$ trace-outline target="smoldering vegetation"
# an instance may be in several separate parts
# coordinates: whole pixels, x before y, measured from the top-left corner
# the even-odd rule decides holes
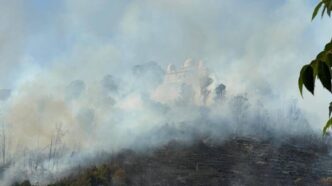
[[[147,152],[139,152],[128,149],[107,158],[102,159],[101,163],[96,162],[87,167],[76,167],[63,178],[58,180],[50,185],[54,186],[61,185],[171,185],[240,185],[331,185],[330,168],[332,163],[328,151],[328,146],[321,139],[314,135],[294,136],[290,136],[277,140],[252,136],[242,137],[234,136],[230,137],[225,140],[217,142],[213,142],[203,138],[194,140],[189,143],[185,143],[174,140],[160,147],[151,149]]]
[[[41,185],[52,183],[76,172],[78,167],[85,168],[105,162],[126,150],[141,154],[152,153],[157,149],[166,145],[173,141],[180,144],[189,145],[202,141],[210,144],[221,145],[233,137],[252,137],[277,143],[286,137],[307,135],[314,136],[321,135],[311,128],[295,101],[281,98],[274,94],[257,95],[257,90],[236,93],[231,91],[232,85],[225,85],[204,67],[202,62],[198,63],[188,60],[177,72],[165,70],[155,62],[137,65],[120,75],[105,74],[99,80],[89,81],[78,79],[58,84],[46,83],[42,80],[30,82],[16,90],[12,90],[13,94],[3,101],[1,133],[1,184],[8,185],[15,181],[20,182],[27,179],[34,184]]]
[[[324,104],[328,101],[328,94],[317,92],[314,100],[310,98],[298,103],[299,95],[296,87],[299,69],[305,61],[309,61],[330,37],[329,24],[311,26],[310,15],[313,6],[313,2],[291,1],[254,1],[250,3],[242,0],[201,1],[197,0],[183,1],[160,0],[120,1],[101,0],[97,2],[85,0],[47,2],[41,1],[1,1],[0,14],[0,57],[0,185],[8,185],[15,181],[21,182],[27,179],[33,184],[42,185],[54,182],[91,166],[102,163],[127,149],[135,153],[151,153],[173,140],[181,144],[189,145],[200,140],[210,143],[221,145],[233,136],[250,138],[254,136],[276,142],[289,136],[304,136],[308,134],[321,137],[320,129],[326,115]],[[185,64],[167,65],[183,60],[189,56],[206,60],[209,71],[198,61],[187,60]],[[182,73],[193,67],[193,62],[199,69],[198,75]],[[122,170],[118,175],[124,175]]]

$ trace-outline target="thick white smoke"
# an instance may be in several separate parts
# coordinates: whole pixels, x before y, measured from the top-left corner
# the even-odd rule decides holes
[[[316,131],[320,129],[325,119],[328,95],[319,89],[314,99],[305,93],[305,100],[301,100],[296,86],[299,68],[315,55],[329,38],[331,28],[317,22],[309,22],[313,3],[292,0],[273,2],[256,0],[249,3],[243,0],[174,1],[170,0],[116,1],[101,0],[95,3],[87,0],[58,1],[53,4],[35,0],[30,3],[18,0],[9,2],[1,1],[0,14],[0,86],[1,118],[0,133],[2,170],[1,175],[1,184],[9,184],[12,180],[28,178],[35,182],[51,181],[67,169],[92,159],[100,152],[115,153],[125,148],[141,149],[161,145],[172,139],[188,141],[198,136],[215,140],[222,140],[232,134],[247,135],[270,135],[301,134],[312,128]],[[195,63],[202,59],[210,71],[204,75],[197,75],[186,84],[165,82],[168,72],[167,64],[173,63],[178,71],[187,57],[192,57]],[[219,87],[221,94],[219,99],[217,89],[221,82],[226,88]]]
[[[134,66],[125,71],[123,76],[114,76],[106,73],[100,80],[90,81],[78,79],[66,82],[62,81],[52,81],[53,76],[45,75],[42,79],[34,79],[24,83],[19,89],[11,91],[13,95],[3,101],[2,130],[2,162],[5,167],[3,174],[4,185],[13,180],[26,178],[35,183],[44,183],[57,179],[64,172],[75,166],[87,164],[86,157],[91,161],[101,152],[113,154],[127,148],[138,150],[142,150],[162,145],[172,140],[177,140],[189,142],[198,137],[208,140],[221,141],[231,135],[269,136],[276,138],[282,135],[295,134],[302,134],[311,130],[306,120],[295,103],[290,104],[271,93],[258,96],[256,91],[248,91],[241,94],[233,93],[205,67],[202,62],[195,62],[188,60],[177,69],[171,66],[166,70],[160,67],[158,63],[152,62]],[[274,107],[268,99],[276,99],[286,105]]]

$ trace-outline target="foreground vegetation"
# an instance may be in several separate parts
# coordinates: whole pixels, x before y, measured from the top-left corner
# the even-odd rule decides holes
[[[293,185],[328,185],[332,184],[332,177],[330,177],[332,162],[328,152],[328,146],[319,136],[305,136],[285,137],[280,140],[273,139],[252,137],[232,137],[222,143],[211,141],[207,139],[199,140],[192,144],[185,144],[173,141],[166,145],[150,151],[142,153],[127,150],[111,158],[105,162],[97,166],[93,166],[86,168],[75,168],[70,175],[65,178],[56,181],[48,186],[94,186],[143,185],[147,186],[154,185],[189,185]],[[14,186],[30,186],[29,181]]]
[[[302,96],[303,84],[307,90],[313,94],[315,89],[315,81],[317,77],[320,80],[324,88],[325,88],[332,93],[332,88],[331,81],[332,77],[331,73],[332,63],[332,40],[326,44],[323,51],[322,51],[308,64],[303,66],[300,72],[298,83],[299,89]],[[321,9],[321,18],[326,13],[330,18],[332,10],[332,0],[321,0],[315,8],[313,12],[312,19],[316,17]],[[331,116],[332,110],[332,102],[330,102],[329,109],[329,119],[326,123],[323,129],[323,135],[326,135],[328,133],[328,129],[332,127],[332,120]]]
[[[120,185],[124,185],[126,184],[125,173],[123,169],[112,165],[113,164],[101,164],[103,165],[90,167],[83,170],[77,170],[76,169],[77,173],[71,175],[56,182],[57,183],[50,184],[47,186],[95,186]],[[32,186],[32,184],[27,180],[26,180],[21,183],[14,183],[13,186]]]

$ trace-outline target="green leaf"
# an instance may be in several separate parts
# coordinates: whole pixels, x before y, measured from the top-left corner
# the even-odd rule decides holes
[[[303,88],[303,80],[301,74],[302,74],[301,72],[298,80],[298,82],[299,90],[302,97],[303,97],[303,92],[302,94]]]
[[[314,77],[316,77],[318,74],[318,64],[319,60],[313,60],[310,64],[313,69],[314,73]]]
[[[326,44],[324,50],[327,51],[331,50],[332,48],[332,42],[330,42]]]
[[[327,12],[330,18],[332,7],[332,1],[330,0],[325,3],[327,7]]]
[[[332,125],[332,118],[330,118],[325,125],[323,129],[323,135],[326,135],[327,133],[327,129],[331,127]]]
[[[331,15],[331,9],[327,8],[327,13],[330,18]]]
[[[327,56],[326,60],[326,64],[330,67],[332,67],[332,53],[328,53]]]
[[[318,76],[322,84],[325,88],[331,92],[331,74],[330,69],[326,63],[322,61],[319,61],[318,64]]]
[[[303,66],[300,72],[300,75],[298,81],[299,90],[302,97],[303,97],[303,92],[302,94],[303,90],[303,76],[305,69],[310,65],[307,65]]]
[[[323,1],[321,1],[315,8],[312,16],[312,21],[316,16],[323,3]]]
[[[311,92],[314,96],[314,83],[315,85],[314,77],[314,73],[313,68],[309,65],[307,65],[303,72],[302,77],[303,83],[307,90]]]
[[[317,59],[324,61],[326,60],[326,53],[327,52],[323,51],[319,53],[316,58]]]
[[[302,93],[303,85],[305,86],[307,90],[314,94],[314,74],[313,69],[311,65],[304,65],[301,70],[300,75],[298,82],[300,92],[303,97]]]
[[[322,17],[323,17],[326,9],[326,6],[324,6],[321,16]]]
[[[323,3],[325,1],[325,3],[330,9],[332,6],[332,1],[331,0],[327,0],[323,0]]]

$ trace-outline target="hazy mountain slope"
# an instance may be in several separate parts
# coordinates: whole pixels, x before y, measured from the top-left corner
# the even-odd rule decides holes
[[[301,137],[289,137],[282,140],[257,139],[249,137],[234,137],[219,144],[202,139],[198,140],[191,144],[184,144],[173,141],[164,146],[157,149],[152,149],[148,152],[134,152],[128,150],[110,158],[100,165],[84,168],[77,167],[71,175],[52,185],[317,185],[332,184],[332,164],[332,160],[328,153],[326,144],[318,138],[311,136]]]

